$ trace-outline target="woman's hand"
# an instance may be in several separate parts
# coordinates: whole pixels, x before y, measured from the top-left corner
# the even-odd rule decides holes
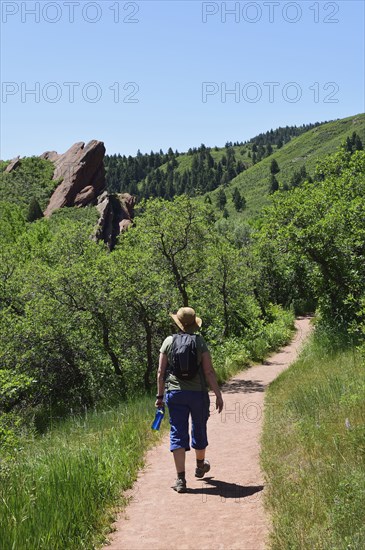
[[[156,399],[155,403],[155,407],[157,408],[161,408],[162,407],[164,403],[163,402],[163,398],[160,398]]]
[[[221,394],[216,396],[216,408],[218,411],[218,413],[222,413],[221,412],[223,408],[223,399]]]

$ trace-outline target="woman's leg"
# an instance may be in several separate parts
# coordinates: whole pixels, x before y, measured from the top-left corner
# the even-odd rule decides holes
[[[178,479],[183,479],[185,484],[185,456],[186,450],[190,450],[188,426],[189,418],[189,406],[186,404],[183,391],[174,391],[170,392],[167,392],[166,401],[169,410],[170,430],[170,449],[173,454],[176,471]]]
[[[195,449],[196,457],[197,460],[204,460],[205,456],[206,449],[205,448],[203,449]]]
[[[210,402],[208,392],[192,392],[190,394],[191,398],[190,405],[190,409],[192,420],[192,446],[195,450],[197,460],[204,460],[206,447],[208,446],[207,431],[207,423],[209,416],[209,408]]]
[[[170,449],[173,454],[177,475],[177,479],[173,488],[178,492],[186,492],[185,465],[185,458],[186,450],[190,450],[188,426],[189,414],[189,407],[186,403],[183,391],[167,392],[166,403],[169,409],[170,425]]]
[[[205,460],[205,454],[208,443],[207,436],[207,421],[209,417],[209,395],[205,392],[195,392],[199,395],[194,396],[194,402],[191,407],[192,423],[192,446],[195,450],[196,458],[196,466],[195,477],[202,478],[210,469],[209,462]]]
[[[185,457],[186,453],[185,448],[178,448],[173,451],[173,455],[177,474],[180,474],[185,473]]]

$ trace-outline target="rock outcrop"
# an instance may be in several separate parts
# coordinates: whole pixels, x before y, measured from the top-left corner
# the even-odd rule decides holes
[[[120,194],[113,194],[109,195],[105,192],[99,196],[98,200],[97,209],[100,215],[97,229],[94,236],[95,240],[102,240],[107,243],[110,249],[114,248],[117,236],[128,228],[133,223],[134,209],[136,198],[128,193]]]
[[[55,161],[59,159],[62,155],[60,155],[55,151],[48,151],[39,156],[42,159],[48,160],[54,163]]]
[[[18,156],[16,157],[10,161],[5,170],[6,173],[9,173],[18,167],[20,163],[20,156]]]
[[[81,192],[77,194],[74,200],[74,204],[79,207],[81,206],[85,206],[90,203],[95,199],[95,188],[91,185],[89,185],[84,188]]]
[[[93,205],[97,208],[99,215],[98,225],[93,236],[94,240],[103,240],[112,249],[115,245],[118,235],[132,225],[136,198],[128,193],[109,195],[105,189],[106,185],[104,163],[105,148],[103,142],[96,140],[92,140],[85,146],[84,142],[75,143],[64,154],[59,154],[55,151],[48,151],[42,154],[40,158],[51,161],[54,165],[53,181],[61,180],[50,199],[44,214],[47,218],[57,209],[65,207],[82,207]],[[18,167],[21,161],[19,156],[11,161],[5,171],[10,172]]]
[[[53,180],[63,179],[54,192],[44,213],[46,217],[50,216],[54,210],[67,206],[85,206],[96,202],[96,199],[105,188],[105,171],[103,161],[105,151],[104,142],[93,140],[86,145],[82,142],[75,143],[70,149],[63,154],[58,154],[54,151],[45,152],[40,157],[54,162],[55,168]]]

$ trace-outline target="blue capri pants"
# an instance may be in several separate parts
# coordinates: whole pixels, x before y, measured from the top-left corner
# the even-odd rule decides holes
[[[189,417],[191,414],[192,427],[191,432],[192,448],[200,450],[204,449],[208,446],[207,433],[207,421],[209,417],[209,411],[210,401],[208,392],[204,391],[178,390],[167,391],[165,400],[169,410],[170,424],[170,452],[180,448],[185,448],[186,451],[190,450],[189,423]]]

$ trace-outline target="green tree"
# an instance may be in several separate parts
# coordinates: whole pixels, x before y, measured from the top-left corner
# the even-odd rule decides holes
[[[275,176],[275,175],[272,174],[270,179],[269,192],[271,194],[272,194],[279,190],[279,185],[278,181]]]
[[[309,278],[313,294],[318,301],[323,317],[327,323],[358,326],[365,321],[365,314],[359,305],[364,299],[365,278],[363,269],[364,257],[365,228],[362,214],[365,210],[365,153],[359,150],[353,154],[342,150],[319,163],[316,169],[316,175],[321,174],[321,179],[316,178],[316,184],[306,183],[289,193],[276,195],[273,207],[264,227],[269,241],[298,267],[305,262],[311,266]],[[305,276],[301,284],[305,285]]]
[[[2,365],[10,370],[37,380],[36,392],[24,397],[24,401],[30,405],[48,406],[51,401],[53,407],[65,409],[72,404],[91,404],[97,400],[99,395],[119,386],[122,393],[125,388],[122,370],[116,349],[113,331],[118,325],[117,315],[113,314],[110,302],[105,297],[105,275],[97,270],[100,255],[107,257],[106,248],[91,241],[83,224],[73,224],[67,220],[50,230],[51,220],[41,220],[31,225],[27,231],[23,232],[13,249],[15,257],[21,250],[21,260],[12,274],[12,283],[8,285],[9,298],[15,307],[1,311],[0,320],[1,328],[0,353]],[[101,376],[102,384],[96,389],[95,376]],[[113,381],[116,373],[121,380]],[[9,322],[12,328],[11,336],[8,328]],[[114,319],[111,325],[111,314]]]
[[[362,142],[360,138],[356,132],[352,132],[354,133],[350,137],[348,136],[345,143],[343,147],[345,151],[352,153],[359,150],[363,150],[363,146]]]
[[[224,209],[227,202],[226,194],[222,188],[220,188],[218,192],[216,201],[217,207],[221,210],[223,210]]]
[[[188,286],[203,268],[203,259],[201,253],[202,246],[208,234],[207,226],[209,218],[209,208],[195,206],[189,197],[184,195],[176,198],[170,203],[162,200],[152,201],[146,201],[142,206],[144,214],[136,218],[136,227],[141,240],[145,245],[150,247],[153,251],[154,256],[159,263],[160,267],[166,269],[169,274],[171,280],[178,291],[183,305],[188,307],[189,303]]]
[[[202,275],[202,282],[197,302],[206,319],[206,323],[211,326],[212,336],[219,338],[239,335],[252,324],[253,325],[259,313],[250,284],[252,280],[252,273],[246,261],[248,256],[247,251],[239,250],[229,241],[230,231],[226,235],[213,234],[205,250],[206,258],[206,267]]]
[[[35,197],[33,197],[29,205],[28,211],[27,218],[26,218],[28,222],[32,222],[43,217],[43,213],[38,201]]]
[[[53,191],[57,182],[53,180],[54,166],[50,161],[41,159],[38,157],[27,158],[21,159],[20,164],[16,169],[9,173],[4,172],[0,172],[0,201],[6,201],[14,203],[23,207],[26,213],[33,198],[37,199],[42,208],[46,207],[50,195]]]
[[[236,211],[241,211],[245,208],[246,204],[246,201],[244,197],[243,198],[237,187],[235,187],[233,191],[232,196],[233,201]]]
[[[113,267],[112,271],[115,275],[111,295],[115,307],[123,311],[123,330],[120,334],[123,338],[124,356],[129,357],[129,364],[135,364],[135,372],[128,371],[128,376],[132,376],[134,385],[138,388],[138,374],[144,381],[144,388],[148,390],[155,381],[155,368],[158,362],[158,336],[163,326],[167,332],[167,315],[165,321],[163,313],[171,310],[177,299],[176,289],[172,285],[168,273],[161,266],[154,255],[154,249],[146,245],[145,234],[141,240],[139,230],[123,234],[118,247],[111,256]],[[123,270],[119,269],[122,264]]]
[[[359,136],[359,135],[354,132],[353,137],[354,150],[357,151],[362,151],[363,149],[363,144]]]
[[[272,159],[270,166],[270,173],[271,175],[275,175],[279,173],[280,171],[279,165],[278,164],[276,160],[277,159]]]

